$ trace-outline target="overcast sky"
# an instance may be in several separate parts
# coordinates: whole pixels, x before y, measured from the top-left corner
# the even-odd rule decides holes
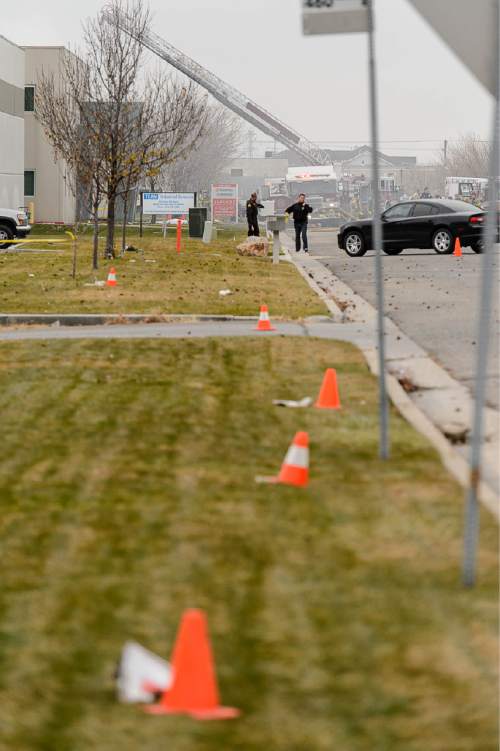
[[[369,137],[366,43],[366,35],[302,37],[299,0],[150,0],[156,32],[271,112],[312,141],[344,144],[366,142]],[[405,0],[376,0],[380,95],[380,117],[382,148],[393,153],[414,153],[424,161],[447,139],[454,140],[462,133],[473,131],[487,138],[490,127],[491,98]],[[81,19],[97,12],[102,0],[87,0],[83,3],[65,0],[24,0],[16,5],[8,3],[2,12],[1,34],[18,44],[79,44]]]

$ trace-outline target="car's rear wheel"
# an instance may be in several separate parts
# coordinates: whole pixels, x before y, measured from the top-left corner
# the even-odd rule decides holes
[[[358,230],[350,230],[345,234],[344,241],[344,248],[347,254],[351,257],[362,257],[366,252],[366,244],[363,236]]]
[[[484,245],[483,241],[479,241],[471,245],[472,250],[476,253],[480,254],[484,252]]]
[[[403,248],[384,248],[384,252],[388,255],[391,256],[395,256],[401,253],[405,249]]]
[[[13,239],[14,235],[12,231],[8,226],[4,225],[0,225],[0,248],[8,248],[10,243],[6,243],[5,241]]]
[[[451,254],[453,251],[453,235],[449,230],[445,228],[441,228],[435,232],[432,241],[432,246],[435,252],[439,254]]]

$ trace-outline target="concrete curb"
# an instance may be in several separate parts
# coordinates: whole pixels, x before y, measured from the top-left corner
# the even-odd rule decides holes
[[[394,405],[407,421],[429,440],[438,452],[445,467],[465,489],[469,486],[470,470],[468,461],[452,444],[446,436],[448,430],[457,430],[467,436],[472,418],[472,396],[464,386],[456,381],[390,320],[386,317],[386,334],[388,342],[387,365],[388,393]],[[371,346],[358,345],[363,353],[372,373],[378,375],[378,360],[375,342],[376,310],[318,261],[305,254],[294,254],[290,238],[284,235],[283,244],[288,251],[288,259],[298,270],[314,291],[320,289],[322,300],[325,295],[341,314],[343,323],[353,322],[359,324],[371,340]],[[499,441],[499,414],[489,408],[486,412],[486,445],[490,450],[485,458],[486,478],[480,484],[480,497],[482,502],[496,517],[500,518],[499,498],[495,489],[498,483],[497,464],[495,447]],[[404,389],[395,375],[396,371],[405,376],[416,389],[413,399]],[[402,358],[396,355],[395,340],[407,350]],[[457,421],[457,409],[460,409],[460,417]],[[461,407],[456,407],[459,399]]]
[[[309,273],[303,268],[301,264],[294,263],[291,256],[292,250],[286,247],[287,246],[283,243],[282,247],[284,251],[284,261],[293,263],[299,273],[313,290],[325,304],[332,315],[334,323],[343,322],[343,315],[340,308],[324,288],[315,280],[314,276]]]
[[[132,314],[8,314],[0,314],[0,326],[31,325],[40,325],[44,326],[58,324],[62,326],[92,326],[117,324],[191,322],[204,321],[214,322],[227,321],[258,321],[258,316],[205,315],[174,314],[170,315]]]
[[[6,327],[23,325],[46,326],[56,325],[65,326],[92,326],[173,323],[222,322],[253,322],[259,320],[259,316],[243,316],[208,314],[193,315],[189,314],[166,314],[162,315],[142,314],[125,314],[121,315],[113,314],[0,314],[0,327]],[[315,322],[338,322],[332,317],[319,315],[309,317],[305,319],[284,319],[278,316],[273,316],[274,321],[288,323]]]

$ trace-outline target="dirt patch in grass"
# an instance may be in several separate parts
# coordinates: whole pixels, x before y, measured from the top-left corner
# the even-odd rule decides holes
[[[377,388],[358,352],[348,345],[312,340],[97,341],[3,344],[0,396],[3,432],[0,476],[2,572],[0,600],[0,748],[12,751],[99,751],[168,748],[174,751],[332,751],[493,751],[497,746],[497,540],[495,524],[483,513],[478,588],[464,592],[459,580],[462,527],[462,492],[443,469],[433,449],[399,417],[392,413],[393,458],[385,464],[377,459]],[[131,638],[168,657],[183,608],[204,607],[208,615],[224,703],[242,708],[242,717],[234,722],[198,724],[186,718],[154,718],[133,707],[119,706],[113,694],[113,669],[124,641]],[[311,484],[304,490],[254,484],[255,474],[274,474],[296,429],[311,432]],[[316,395],[326,366],[337,367],[343,406],[341,413],[273,408],[272,399]]]
[[[160,235],[149,232],[142,240],[132,233],[129,241],[143,249],[145,253],[127,253],[112,263],[101,261],[101,270],[95,274],[91,270],[91,242],[87,235],[83,236],[78,245],[78,271],[76,280],[71,279],[72,251],[69,242],[59,254],[32,253],[0,253],[0,288],[3,313],[88,313],[203,314],[258,315],[260,304],[268,304],[273,317],[296,318],[329,313],[324,305],[312,291],[291,264],[283,262],[276,266],[272,266],[272,259],[244,258],[237,255],[235,249],[241,237],[226,233],[219,241],[207,247],[200,241],[184,238],[182,254],[176,254],[174,239],[169,236],[165,241]],[[114,288],[92,286],[95,280],[105,281],[110,265],[116,268],[118,286]],[[233,294],[221,298],[219,290],[230,289]],[[44,247],[42,234],[39,247]]]

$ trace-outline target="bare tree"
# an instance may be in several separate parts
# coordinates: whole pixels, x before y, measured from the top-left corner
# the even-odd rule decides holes
[[[142,42],[150,21],[149,11],[142,0],[111,0],[100,14],[84,24],[84,50],[77,56],[71,54],[64,56],[62,85],[43,72],[39,79],[38,116],[56,153],[64,157],[73,169],[74,179],[82,183],[91,201],[95,226],[97,226],[97,211],[103,195],[107,203],[106,257],[114,257],[116,202],[120,195],[126,196],[141,174],[153,173],[188,153],[202,136],[205,119],[205,104],[192,85],[184,85],[160,75],[142,75],[144,52]],[[128,34],[122,30],[122,18],[127,20]]]
[[[192,84],[183,84],[177,79],[159,72],[148,77],[130,135],[130,141],[127,145],[128,158],[124,166],[122,189],[124,200],[124,214],[122,228],[122,252],[125,246],[128,203],[131,188],[135,186],[142,180],[155,177],[177,160],[185,158],[202,138],[206,124],[206,98],[199,95]]]
[[[451,176],[474,177],[487,177],[489,173],[490,144],[475,133],[469,133],[461,136],[458,141],[451,144],[448,153],[445,166],[447,174]]]
[[[85,129],[92,139],[100,138],[104,151],[103,167],[107,205],[106,257],[114,257],[114,242],[116,199],[127,171],[127,166],[140,96],[138,83],[143,53],[142,41],[150,20],[149,11],[141,0],[113,0],[97,17],[87,20],[83,26],[83,33],[85,52],[84,58],[87,69],[87,101],[93,104],[84,110]],[[131,34],[124,33],[119,25],[122,14],[131,19]]]
[[[35,107],[35,114],[53,148],[55,158],[62,158],[66,163],[68,184],[73,194],[83,200],[85,207],[93,218],[94,229],[93,248],[93,268],[98,269],[98,211],[104,192],[104,156],[101,139],[86,131],[83,121],[83,113],[87,105],[88,71],[83,61],[78,57],[67,51],[63,54],[61,75],[57,77],[53,74],[42,71],[37,80]]]
[[[180,191],[208,191],[211,183],[218,179],[223,169],[239,150],[241,146],[243,135],[241,120],[228,111],[224,106],[217,104],[213,104],[208,108],[206,126],[203,134],[195,148],[187,152],[183,158],[179,159],[167,168],[165,176],[167,183],[172,189]]]

